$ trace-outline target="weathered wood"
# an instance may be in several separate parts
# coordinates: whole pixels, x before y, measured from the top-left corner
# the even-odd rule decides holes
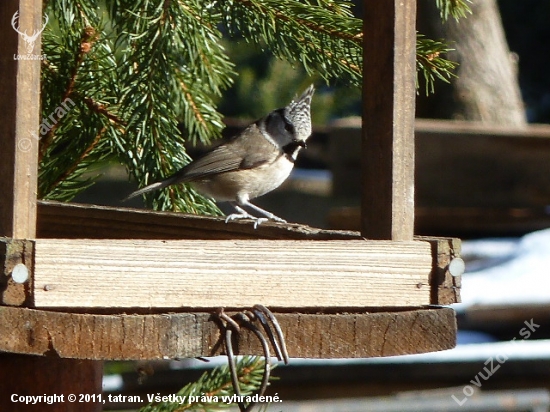
[[[416,212],[415,232],[424,236],[426,234],[444,236],[456,236],[474,238],[478,237],[505,236],[522,236],[528,233],[550,227],[550,216],[544,207],[477,207],[417,207]],[[358,227],[359,219],[356,220]]]
[[[446,236],[519,235],[549,226],[550,218],[546,210],[550,189],[550,125],[529,125],[523,129],[469,122],[416,119],[416,166],[415,191],[416,195],[415,234]],[[361,183],[358,176],[360,168],[361,124],[360,119],[347,119],[338,124],[331,136],[331,169],[334,181],[335,195],[343,197],[358,196]],[[361,222],[359,212],[348,211],[332,215],[330,227],[336,229],[359,230]],[[353,217],[356,223],[348,224],[345,216]],[[343,223],[332,224],[338,220]]]
[[[349,384],[353,389],[352,396],[349,389],[330,386],[332,396],[328,399],[321,399],[318,384],[316,395],[313,399],[284,401],[285,411],[290,412],[312,411],[321,412],[332,412],[336,411],[357,412],[369,411],[376,412],[441,412],[475,412],[479,411],[490,412],[546,412],[550,407],[550,395],[547,389],[501,390],[497,391],[472,389],[472,397],[465,396],[462,391],[465,386],[456,386],[452,388],[439,388],[435,382],[430,382],[434,389],[426,390],[426,386],[421,386],[413,375],[409,384],[409,388],[416,384],[418,389],[413,391],[400,391],[393,382],[377,385],[386,387],[391,394],[386,396],[366,396],[364,388],[361,392],[354,396],[360,390],[354,384]],[[456,379],[450,384],[456,384],[463,381]],[[374,382],[378,381],[377,377],[373,377]],[[346,375],[345,381],[346,385],[348,380]],[[283,395],[279,390],[278,395]],[[302,388],[296,390],[302,392]],[[387,369],[396,370],[392,367]]]
[[[504,127],[479,123],[442,120],[417,119],[415,124],[416,162],[416,179],[415,183],[416,205],[420,207],[539,207],[543,209],[550,194],[550,125],[534,124],[521,128]],[[360,164],[361,124],[360,119],[347,119],[339,123],[331,137],[331,151],[334,182],[338,196],[358,196],[362,184],[358,177]]]
[[[33,29],[42,27],[42,0],[3,0],[0,4],[0,15],[4,17],[0,30],[2,37],[0,44],[0,89],[3,95],[0,101],[0,152],[2,156],[0,167],[0,236],[23,238],[35,238],[36,222],[37,159],[38,141],[32,135],[38,130],[40,111],[40,60],[17,60],[15,55],[27,55],[26,42],[8,23],[16,11],[19,11],[18,23],[21,30],[32,33]],[[35,44],[34,53],[38,54],[40,50],[40,35]]]
[[[550,303],[519,303],[487,304],[482,304],[470,305],[462,310],[460,316],[459,321],[463,329],[482,331],[490,334],[500,340],[509,340],[517,337],[519,330],[526,327],[526,323],[533,322],[540,326],[535,329],[536,339],[550,339]]]
[[[0,278],[0,304],[4,305],[19,306],[26,306],[31,305],[30,292],[32,290],[33,280],[31,275],[33,266],[32,265],[33,245],[32,241],[26,240],[14,240],[0,239],[0,263],[1,267]],[[16,283],[11,276],[14,267],[19,264],[23,264],[29,271],[29,281],[25,283]]]
[[[402,242],[357,240],[342,241],[242,240],[142,240],[36,239],[34,250],[34,286],[32,299],[35,307],[154,307],[161,308],[178,307],[213,308],[221,306],[238,308],[260,303],[273,307],[300,308],[323,307],[410,307],[430,304],[430,274],[432,270],[432,252],[428,243],[419,241]]]
[[[49,201],[38,201],[38,238],[57,238],[76,239],[80,238],[101,239],[221,239],[282,239],[325,240],[363,239],[358,232],[324,230],[296,224],[279,224],[271,222],[263,223],[255,230],[251,221],[235,221],[225,224],[225,218],[220,218],[138,209],[120,208]]]
[[[520,128],[475,122],[423,119],[415,119],[416,204],[422,206],[428,205],[453,207],[460,206],[497,206],[501,207],[539,205],[550,196],[550,164],[547,160],[550,156],[550,124],[531,124]],[[333,179],[333,194],[337,196],[359,196],[361,185],[359,174],[361,163],[361,118],[350,117],[335,122],[329,134],[330,146],[330,166]]]
[[[431,300],[432,304],[444,305],[462,302],[460,301],[461,275],[453,276],[449,271],[449,266],[452,260],[456,258],[460,258],[461,250],[461,243],[460,239],[452,238],[416,237],[416,239],[428,241],[432,246],[432,254],[434,257],[432,276],[430,282],[432,286],[432,295]]]
[[[364,1],[364,53],[362,147],[362,195],[361,232],[365,237],[376,239],[411,240],[413,235],[414,213],[414,131],[416,32],[415,27],[416,1],[388,0]]]
[[[210,321],[211,313],[179,313],[148,315],[107,315],[73,314],[20,308],[0,307],[0,350],[40,355],[51,354],[65,358],[100,359],[154,359],[208,356],[222,353],[219,330],[215,323]],[[285,335],[290,356],[310,358],[336,358],[386,356],[443,350],[454,347],[456,338],[456,326],[454,310],[447,308],[376,313],[312,314],[275,313]],[[239,354],[262,354],[256,337],[244,330],[239,342]]]
[[[505,141],[507,138],[521,142],[520,138],[524,138],[533,140],[530,144],[535,144],[535,139],[542,139],[541,144],[545,140],[547,145],[550,137],[550,125],[546,124],[531,124],[520,127],[512,127],[508,125],[504,125],[471,121],[424,119],[415,119],[415,131],[422,134],[443,135],[450,135],[449,138],[459,138],[467,136],[473,139],[483,136],[497,136]],[[520,142],[517,147],[521,147]]]

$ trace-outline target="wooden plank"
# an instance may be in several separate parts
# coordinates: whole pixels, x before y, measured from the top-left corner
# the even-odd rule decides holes
[[[384,384],[391,394],[386,396],[365,396],[366,391],[350,397],[350,389],[330,386],[330,392],[332,396],[328,399],[320,399],[319,395],[313,399],[284,401],[285,412],[300,412],[304,411],[331,412],[339,411],[354,412],[372,411],[377,412],[442,412],[482,412],[547,412],[550,407],[550,394],[546,389],[508,390],[493,391],[473,389],[471,394],[476,394],[470,398],[463,394],[464,385],[451,388],[439,388],[430,382],[437,389],[425,390],[425,386],[419,386],[419,390],[408,392],[399,391],[392,383]],[[414,385],[417,381],[413,378],[409,385]],[[287,399],[279,391],[278,393],[281,399]],[[336,384],[344,385],[341,381]],[[455,379],[454,384],[459,381]]]
[[[550,303],[512,303],[495,305],[493,304],[478,304],[469,306],[462,311],[459,319],[462,329],[481,331],[487,333],[495,337],[499,340],[509,340],[517,337],[519,331],[527,326],[526,323],[533,322],[539,326],[535,328],[536,334],[536,339],[550,339]]]
[[[19,11],[18,23],[21,30],[32,33],[34,28],[42,28],[42,0],[3,0],[0,4],[0,15],[5,17],[0,31],[2,38],[0,45],[0,88],[3,94],[0,104],[0,151],[2,158],[0,165],[0,228],[0,236],[25,239],[35,237],[36,229],[36,209],[38,140],[31,134],[38,131],[40,112],[40,60],[15,60],[15,55],[27,55],[26,43],[20,35],[8,24],[15,12]],[[33,53],[40,54],[40,35],[36,41]]]
[[[140,209],[120,208],[49,201],[38,201],[38,238],[57,238],[76,239],[80,238],[99,239],[245,239],[282,239],[325,240],[363,239],[358,232],[325,230],[297,224],[281,224],[266,222],[255,229],[250,221],[234,221],[227,225],[224,218],[190,215],[181,213],[161,212]]]
[[[538,207],[466,207],[417,207],[416,214],[415,230],[417,234],[447,236],[456,236],[472,238],[499,236],[522,236],[528,233],[550,227],[550,215],[542,205]]]
[[[141,240],[39,239],[35,242],[33,300],[36,307],[148,307],[165,308],[174,307],[213,308],[222,306],[238,308],[260,303],[273,307],[297,308],[316,307],[410,307],[430,304],[430,275],[432,268],[432,253],[429,243],[418,241],[314,241],[310,242],[287,240]]]
[[[376,239],[411,240],[413,236],[414,212],[414,135],[416,35],[415,25],[416,9],[416,1],[388,0],[369,1],[365,0],[363,4],[364,10],[364,60],[363,89],[362,176],[361,232],[365,237]]]
[[[0,307],[0,350],[5,351],[43,355],[47,354],[67,358],[96,359],[159,359],[210,356],[222,353],[219,330],[215,323],[210,321],[211,313],[168,313],[148,315],[99,315],[53,312],[20,308]],[[456,324],[454,311],[449,308],[440,308],[393,312],[370,313],[316,314],[275,313],[285,336],[290,357],[313,358],[344,358],[386,356],[444,350],[454,347],[456,339]],[[256,338],[245,330],[239,340],[239,354],[261,354],[261,349]]]
[[[457,137],[468,135],[472,137],[483,135],[486,136],[498,136],[502,138],[508,137],[514,140],[519,138],[536,139],[542,139],[542,141],[550,139],[550,125],[546,124],[530,124],[523,126],[512,127],[509,125],[501,125],[497,124],[472,121],[447,120],[431,119],[423,119],[419,118],[415,120],[415,131],[421,134],[450,135]]]

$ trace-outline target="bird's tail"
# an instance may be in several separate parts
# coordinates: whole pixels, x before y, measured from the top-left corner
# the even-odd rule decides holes
[[[123,199],[123,202],[127,201],[140,195],[153,191],[161,189],[176,183],[178,179],[178,175],[174,175],[162,181],[151,184],[131,193],[130,195]]]

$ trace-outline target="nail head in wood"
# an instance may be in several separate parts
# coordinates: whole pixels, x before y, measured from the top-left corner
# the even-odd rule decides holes
[[[14,282],[20,284],[22,284],[28,281],[29,277],[29,271],[27,267],[22,263],[17,263],[19,264],[16,264],[12,271],[11,276]]]
[[[458,257],[452,259],[449,265],[448,269],[450,274],[455,277],[460,276],[465,272],[465,264],[464,260]]]

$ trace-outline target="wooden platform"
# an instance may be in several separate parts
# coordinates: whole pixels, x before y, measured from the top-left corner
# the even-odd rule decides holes
[[[5,283],[0,298],[4,304],[32,306],[36,309],[0,307],[0,328],[8,338],[0,341],[0,349],[18,353],[44,354],[52,350],[62,357],[92,359],[141,359],[208,356],[219,353],[219,332],[215,323],[210,321],[212,311],[219,306],[239,308],[262,302],[275,311],[289,340],[295,340],[290,356],[305,357],[349,357],[382,356],[440,350],[452,347],[457,336],[453,310],[428,307],[459,301],[460,278],[449,275],[448,264],[461,253],[459,241],[449,239],[420,238],[407,242],[366,241],[356,232],[320,230],[301,225],[264,224],[255,230],[249,221],[225,223],[222,218],[197,217],[183,214],[49,202],[38,202],[38,239],[30,241],[1,241]],[[15,283],[9,276],[14,266],[24,262],[33,269],[33,283],[29,285]],[[242,353],[256,353],[259,349],[256,340],[245,337],[238,347]],[[213,271],[208,262],[217,259],[224,262],[223,269]],[[293,293],[301,298],[292,301]],[[349,276],[354,269],[357,276]]]

